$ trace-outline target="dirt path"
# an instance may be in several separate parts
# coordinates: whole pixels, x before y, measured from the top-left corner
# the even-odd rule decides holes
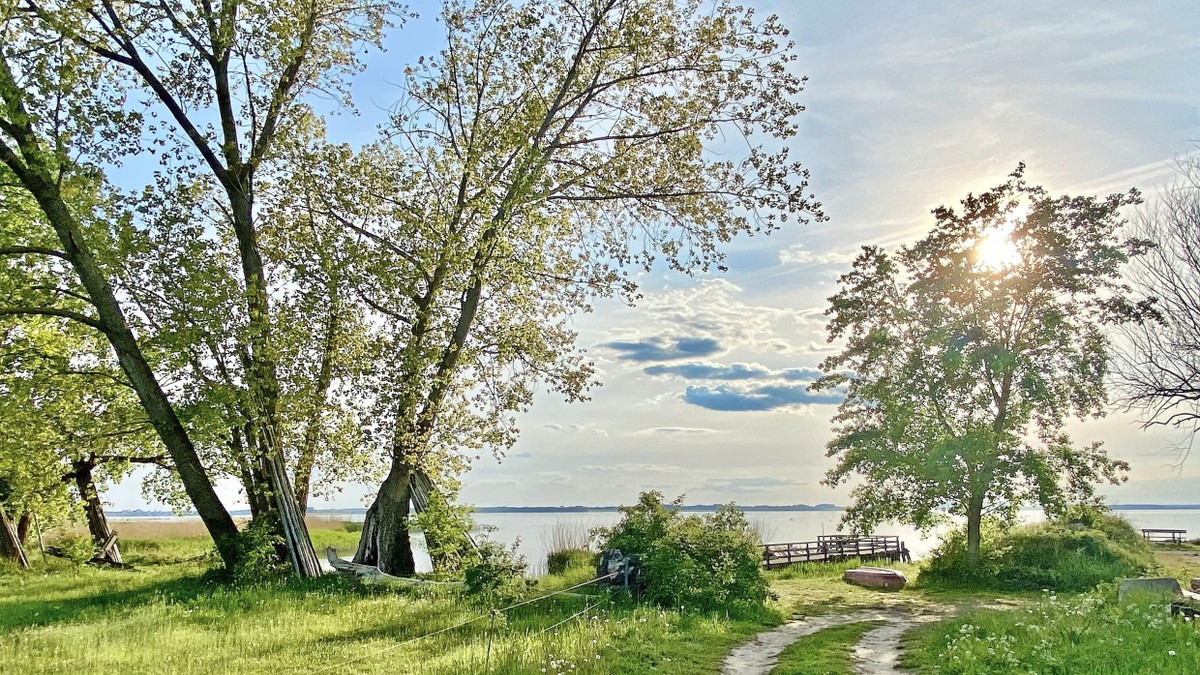
[[[801,638],[827,628],[843,624],[879,620],[887,623],[866,633],[855,648],[854,671],[859,675],[887,675],[898,672],[895,667],[899,659],[899,642],[902,634],[919,623],[943,618],[942,614],[899,609],[861,610],[848,613],[809,617],[791,621],[771,631],[758,634],[755,639],[733,650],[723,661],[721,675],[767,675],[778,662],[778,656],[786,647]]]
[[[856,675],[888,675],[900,672],[896,669],[900,654],[900,637],[921,621],[910,615],[893,614],[887,623],[865,633],[855,649],[853,668]],[[926,620],[939,618],[929,616]]]

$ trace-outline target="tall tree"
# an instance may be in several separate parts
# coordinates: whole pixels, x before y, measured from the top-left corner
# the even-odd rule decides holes
[[[962,212],[944,206],[933,210],[936,222],[926,238],[891,255],[877,247],[864,247],[827,310],[829,341],[844,340],[842,351],[826,360],[817,388],[846,388],[828,454],[838,460],[825,479],[833,487],[855,475],[862,476],[844,520],[862,531],[890,518],[928,528],[946,514],[965,517],[970,558],[979,559],[981,520],[988,513],[1010,522],[1021,505],[1034,502],[1050,512],[1091,496],[1098,481],[1123,481],[1127,463],[1109,458],[1099,442],[1077,447],[1063,429],[1067,417],[1098,417],[1105,413],[1109,342],[1102,324],[1142,318],[1151,310],[1148,302],[1132,303],[1120,276],[1124,263],[1146,251],[1146,241],[1120,238],[1121,208],[1141,201],[1136,191],[1104,197],[1051,197],[1042,187],[1025,184],[1022,164],[1003,185],[962,200]]]
[[[1130,404],[1146,411],[1145,426],[1181,427],[1189,432],[1183,445],[1180,460],[1186,459],[1200,422],[1200,160],[1190,159],[1181,163],[1179,180],[1136,216],[1133,226],[1138,235],[1154,242],[1156,246],[1132,265],[1129,277],[1137,290],[1155,299],[1159,320],[1126,325],[1117,360],[1117,372]]]
[[[106,336],[121,367],[174,462],[184,488],[227,566],[235,563],[239,557],[236,526],[219,499],[176,412],[143,353],[96,249],[106,241],[97,235],[96,219],[104,216],[97,202],[87,198],[96,191],[97,176],[74,160],[75,153],[112,158],[121,144],[104,142],[108,133],[129,133],[129,116],[122,111],[120,90],[106,85],[102,69],[89,68],[67,49],[61,39],[31,24],[26,14],[9,5],[0,19],[4,39],[0,51],[0,157],[5,169],[4,190],[16,184],[21,190],[7,199],[33,199],[44,218],[29,221],[36,224],[1,244],[0,256],[65,263],[67,288],[54,287],[31,298],[21,297],[15,304],[0,307],[0,314],[59,316],[98,330]],[[58,305],[63,298],[86,299],[86,313]],[[72,92],[89,91],[97,100],[74,98]]]
[[[53,235],[44,231],[34,200],[8,186],[0,195],[5,208],[0,215],[0,248],[11,253],[0,258],[0,306],[14,311],[0,315],[0,479],[7,487],[5,501],[16,509],[19,535],[27,528],[33,509],[50,518],[61,517],[81,504],[91,533],[106,560],[121,563],[120,554],[104,514],[100,494],[106,481],[123,477],[131,463],[168,462],[152,439],[153,429],[119,365],[115,362],[103,334],[71,317],[87,315],[90,306],[79,283],[73,281],[64,261],[55,255],[34,255],[35,250],[54,250]],[[67,314],[21,314],[24,307],[54,308]],[[67,498],[67,484],[78,489],[78,499]]]
[[[361,167],[349,177],[313,176],[326,190],[322,214],[361,234],[372,252],[358,288],[388,324],[393,370],[380,377],[381,427],[376,437],[390,469],[371,507],[356,559],[392,573],[412,572],[412,558],[405,524],[413,476],[455,472],[484,450],[503,452],[516,436],[513,413],[528,406],[535,386],[542,382],[571,399],[582,397],[592,375],[565,320],[597,295],[637,295],[629,267],[651,267],[657,257],[670,269],[686,272],[721,264],[720,246],[738,234],[770,231],[789,218],[820,217],[819,206],[805,191],[807,174],[782,146],[795,132],[803,79],[792,72],[793,50],[779,21],[722,1],[616,0],[504,2],[448,2],[440,17],[448,40],[442,52],[413,66],[386,141],[343,163]]]
[[[52,6],[27,1],[22,8],[36,18],[37,26],[115,66],[128,83],[149,95],[168,122],[152,140],[165,148],[158,156],[170,171],[191,174],[196,165],[208,173],[223,197],[222,206],[241,275],[240,295],[243,330],[239,332],[244,410],[243,441],[262,473],[268,496],[261,505],[274,511],[265,515],[276,524],[295,569],[306,576],[320,573],[286,470],[278,414],[281,391],[272,339],[271,282],[263,258],[254,208],[258,188],[275,158],[277,142],[311,113],[301,98],[316,91],[331,94],[346,103],[346,76],[358,69],[357,53],[364,44],[378,44],[391,5],[340,0],[308,0],[298,3],[250,3],[231,0],[219,3],[163,2],[152,4],[114,0],[70,0]]]

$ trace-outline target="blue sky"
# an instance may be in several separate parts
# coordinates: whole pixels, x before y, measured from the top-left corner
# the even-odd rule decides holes
[[[1043,2],[944,3],[748,3],[781,16],[798,44],[797,71],[811,78],[801,101],[807,106],[791,151],[812,170],[811,186],[831,220],[786,228],[770,236],[739,240],[728,248],[728,273],[691,277],[657,272],[641,275],[645,297],[635,309],[607,302],[574,322],[603,382],[587,403],[565,405],[557,395],[541,395],[521,421],[522,438],[501,464],[485,457],[464,479],[463,500],[481,505],[629,504],[641,489],[686,494],[689,502],[736,501],[743,504],[847,503],[845,490],[833,491],[818,483],[832,463],[824,454],[837,396],[806,391],[816,367],[828,353],[822,311],[860,244],[894,245],[917,239],[932,223],[929,209],[999,183],[1021,161],[1028,163],[1027,178],[1055,192],[1095,194],[1138,187],[1150,197],[1173,176],[1172,160],[1194,151],[1200,130],[1200,13],[1191,2],[1053,3]],[[1100,440],[1133,467],[1129,484],[1109,491],[1114,502],[1200,502],[1200,461],[1193,459],[1179,472],[1170,467],[1178,433],[1139,431],[1136,413],[1115,412],[1103,420],[1071,425],[1078,443]],[[364,142],[395,97],[403,65],[437,48],[436,10],[413,4],[425,16],[390,36],[388,53],[372,55],[354,90],[363,116],[336,116],[329,123],[332,138]],[[119,508],[143,505],[129,481],[109,495]],[[366,490],[351,486],[334,500],[313,506],[359,506]]]

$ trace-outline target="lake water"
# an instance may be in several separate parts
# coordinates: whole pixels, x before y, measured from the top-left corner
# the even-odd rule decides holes
[[[556,530],[574,533],[615,524],[621,515],[615,510],[576,513],[478,513],[473,515],[477,523],[494,529],[488,536],[493,540],[508,544],[517,543],[519,553],[527,558],[533,573],[544,571],[546,555],[552,547]],[[747,513],[747,517],[769,542],[812,541],[820,535],[835,533],[842,511],[755,511]],[[1169,510],[1113,510],[1124,517],[1136,528],[1156,528],[1187,529],[1190,537],[1200,537],[1200,510],[1187,509]],[[878,526],[874,534],[897,536],[904,541],[915,559],[925,556],[936,546],[944,529],[923,536],[912,527],[896,524]],[[419,571],[429,571],[430,564],[421,535],[414,535],[414,547]],[[1025,522],[1036,522],[1043,518],[1041,511],[1022,511],[1019,518]],[[363,514],[341,514],[327,517],[333,520],[362,521]]]

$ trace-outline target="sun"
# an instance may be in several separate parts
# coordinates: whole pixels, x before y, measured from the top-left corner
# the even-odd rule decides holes
[[[994,271],[1002,270],[1017,264],[1021,261],[1020,253],[1011,238],[1012,226],[1010,225],[991,229],[983,234],[977,241],[974,247],[977,262],[984,267]]]
[[[1025,209],[1022,205],[1015,210],[1007,221],[983,232],[974,245],[974,255],[976,263],[992,271],[999,271],[1021,263],[1021,255],[1016,245],[1012,240],[1012,234],[1016,223],[1025,218]]]

